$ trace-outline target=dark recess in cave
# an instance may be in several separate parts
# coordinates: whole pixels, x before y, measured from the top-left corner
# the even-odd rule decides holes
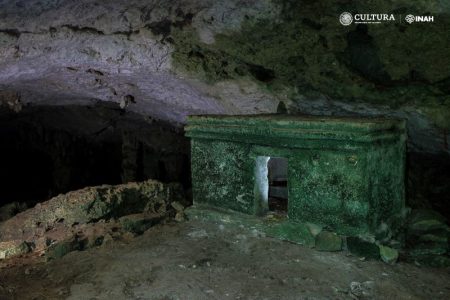
[[[0,111],[0,180],[1,184],[0,195],[0,206],[13,202],[24,203],[29,207],[59,194],[90,186],[156,179],[165,182],[181,182],[187,190],[190,186],[189,150],[188,143],[181,131],[167,124],[155,121],[145,122],[143,117],[128,113],[124,114],[117,108],[103,104],[92,106],[52,106],[26,107],[19,113]]]
[[[249,72],[258,80],[262,82],[269,82],[275,79],[275,74],[273,70],[267,69],[261,66],[250,64],[248,64],[247,63]]]
[[[347,39],[348,46],[345,52],[347,57],[349,66],[360,74],[365,78],[380,84],[386,84],[390,83],[391,79],[388,74],[384,69],[384,67],[378,55],[378,51],[369,32],[368,26],[364,24],[359,24],[354,31],[349,32]]]
[[[407,158],[407,172],[408,176],[407,189],[407,205],[416,208],[424,208],[433,209],[439,212],[450,221],[450,208],[449,204],[450,198],[450,158],[448,154],[444,152],[440,153],[425,153],[409,152]]]
[[[0,202],[0,206],[6,202],[25,202],[29,203],[38,200],[47,198],[50,192],[52,185],[52,181],[53,163],[50,156],[45,153],[27,145],[12,145],[5,142],[4,136],[11,137],[17,134],[13,132],[6,132],[2,129],[0,129],[1,140],[0,155],[2,159],[0,175],[0,182],[2,182],[2,188]]]

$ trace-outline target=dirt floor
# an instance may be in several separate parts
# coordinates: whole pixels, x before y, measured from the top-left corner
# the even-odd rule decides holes
[[[342,253],[325,253],[287,242],[265,237],[257,231],[231,225],[197,221],[154,226],[139,237],[124,241],[112,241],[99,247],[80,252],[72,252],[62,258],[44,263],[36,263],[36,259],[21,259],[0,264],[0,299],[80,299],[159,299],[347,299],[450,299],[450,269],[433,269],[402,263],[391,266],[379,261],[365,261]]]

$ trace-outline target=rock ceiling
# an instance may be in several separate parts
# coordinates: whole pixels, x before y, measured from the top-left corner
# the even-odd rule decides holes
[[[448,83],[450,72],[445,56],[441,62],[434,63],[445,41],[429,51],[435,57],[428,62],[426,54],[412,54],[404,59],[404,48],[391,44],[392,51],[386,54],[382,32],[345,28],[336,22],[341,10],[353,8],[346,1],[317,3],[274,0],[178,0],[174,1],[152,0],[128,0],[110,1],[88,0],[0,0],[0,103],[19,111],[21,106],[38,105],[90,104],[105,101],[116,103],[118,108],[181,125],[188,114],[238,114],[275,113],[281,101],[289,112],[331,115],[386,115],[404,117],[410,121],[409,130],[412,149],[429,152],[448,151],[448,116],[450,109]],[[437,14],[448,14],[448,7],[438,1],[416,1],[416,8],[421,9],[427,5]],[[395,35],[414,30],[391,26],[385,30],[396,39]],[[358,55],[368,55],[368,67],[362,64]],[[398,1],[395,7],[409,6],[411,1]],[[430,29],[438,32],[443,29],[438,24]],[[339,61],[340,54],[349,59]],[[391,103],[378,99],[393,99]]]

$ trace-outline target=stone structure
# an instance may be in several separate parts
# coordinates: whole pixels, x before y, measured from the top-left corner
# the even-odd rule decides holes
[[[405,139],[405,122],[397,119],[375,118],[349,118],[271,115],[255,115],[251,116],[193,116],[188,119],[187,136],[192,137],[192,171],[194,208],[221,208],[252,215],[262,216],[268,211],[267,198],[267,163],[269,157],[283,157],[288,159],[288,208],[286,221],[290,224],[310,222],[326,226],[340,234],[353,235],[372,232],[384,221],[404,207]]]

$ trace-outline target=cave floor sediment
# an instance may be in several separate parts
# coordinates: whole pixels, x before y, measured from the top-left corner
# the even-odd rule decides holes
[[[394,265],[388,265],[379,261],[368,261],[343,253],[321,252],[291,243],[267,237],[258,231],[229,224],[195,220],[185,222],[163,224],[152,227],[142,235],[126,241],[112,241],[96,248],[72,252],[59,259],[44,262],[20,259],[0,265],[0,299],[180,299],[385,299],[450,299],[450,269],[434,269],[400,262]]]

